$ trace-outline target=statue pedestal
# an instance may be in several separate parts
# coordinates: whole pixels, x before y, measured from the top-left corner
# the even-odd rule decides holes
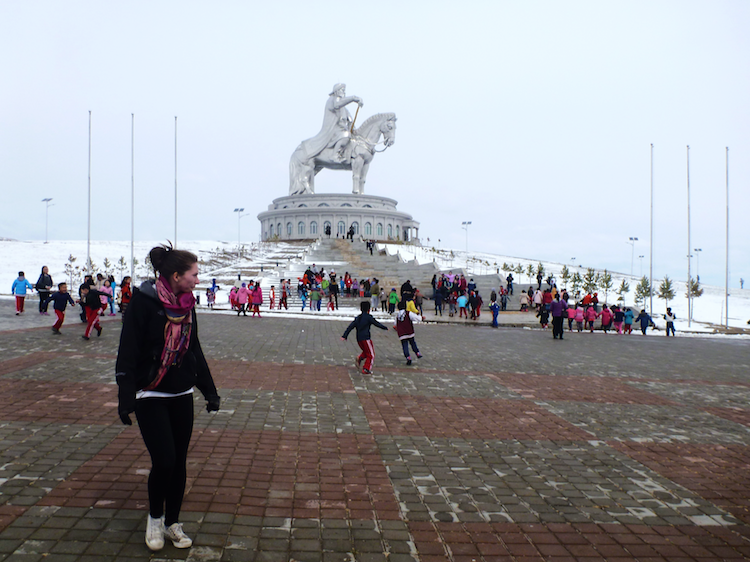
[[[314,193],[316,194],[291,195],[274,199],[268,210],[259,214],[258,219],[261,223],[262,240],[289,240],[314,239],[325,235],[325,227],[331,225],[331,237],[345,236],[350,226],[354,227],[355,235],[378,241],[410,240],[419,238],[419,222],[413,220],[412,216],[397,210],[397,201],[389,198],[370,195]]]

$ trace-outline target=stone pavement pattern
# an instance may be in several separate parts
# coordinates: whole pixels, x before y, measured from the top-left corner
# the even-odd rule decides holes
[[[376,373],[365,377],[354,368],[355,343],[338,340],[346,323],[313,319],[250,318],[200,313],[200,337],[222,397],[222,410],[209,416],[198,393],[183,518],[194,547],[150,553],[144,545],[149,459],[136,426],[124,428],[117,417],[113,370],[120,324],[106,321],[101,339],[81,340],[82,327],[71,314],[61,336],[53,336],[47,327],[14,329],[10,303],[0,302],[0,397],[0,561],[134,560],[313,561],[511,561],[572,560],[705,561],[750,559],[750,348],[742,341],[573,334],[555,342],[548,331],[431,325],[417,326],[417,340],[425,357],[407,368],[394,332],[375,331]]]

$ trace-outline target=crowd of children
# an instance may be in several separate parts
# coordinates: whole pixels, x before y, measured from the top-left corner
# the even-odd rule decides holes
[[[476,320],[480,317],[482,306],[484,302],[472,277],[468,281],[463,274],[455,275],[451,272],[434,275],[431,282],[436,316],[443,316],[444,305],[448,307],[448,316],[453,317],[457,313],[460,318]],[[507,306],[507,294],[501,301],[500,309],[505,310]],[[494,289],[491,298],[491,302],[497,302],[497,293]],[[501,288],[501,298],[505,290]]]
[[[36,289],[40,296],[39,311],[40,315],[49,315],[48,307],[51,302],[57,319],[51,328],[54,335],[60,335],[62,326],[65,320],[65,313],[68,305],[81,305],[80,319],[87,325],[82,339],[88,340],[95,329],[97,336],[101,335],[102,328],[98,317],[106,315],[109,309],[109,316],[116,316],[114,305],[118,304],[121,314],[127,309],[132,293],[129,276],[125,276],[118,291],[114,276],[98,273],[95,281],[93,275],[86,275],[78,290],[78,299],[74,299],[69,292],[67,282],[57,283],[57,290],[54,290],[53,281],[46,266],[44,266],[36,285],[32,286],[21,271],[12,286],[12,292],[16,298],[16,315],[24,314],[26,294]]]
[[[611,330],[619,334],[631,334],[634,322],[640,326],[641,332],[645,335],[649,327],[657,328],[651,316],[644,309],[636,316],[631,308],[616,304],[609,306],[605,304],[601,308],[597,292],[589,293],[571,303],[571,297],[566,289],[559,291],[553,282],[548,289],[541,290],[541,280],[536,291],[530,286],[527,292],[523,290],[520,299],[520,311],[527,311],[533,306],[542,328],[546,329],[549,324],[550,312],[555,308],[554,316],[568,319],[568,331],[574,331],[581,332],[585,330],[594,333],[595,323],[599,319],[602,332],[607,333]],[[674,336],[674,315],[669,307],[664,317],[667,321],[668,335],[670,330]],[[556,301],[562,303],[559,308],[551,306]],[[562,340],[562,332],[558,335]]]

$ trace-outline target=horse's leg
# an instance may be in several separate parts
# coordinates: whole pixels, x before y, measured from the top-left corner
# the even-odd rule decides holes
[[[364,163],[364,159],[361,155],[357,155],[356,158],[352,158],[352,174],[353,190],[353,194],[363,194],[363,185],[362,176]]]
[[[363,163],[361,172],[360,181],[359,193],[364,195],[364,187],[369,169],[369,164],[370,166],[371,159],[364,160],[363,158]]]
[[[290,185],[289,194],[292,195],[302,193],[306,190],[306,182],[305,178],[307,174],[305,167],[305,165],[299,157],[299,147],[291,156],[289,165]]]

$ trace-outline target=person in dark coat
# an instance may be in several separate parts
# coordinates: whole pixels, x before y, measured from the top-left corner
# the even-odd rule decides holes
[[[36,283],[35,288],[39,294],[40,299],[39,306],[39,310],[40,314],[48,315],[47,307],[47,303],[50,296],[53,285],[53,281],[51,277],[47,266],[43,266],[38,280]]]
[[[405,301],[412,300],[414,295],[414,287],[410,284],[410,280],[408,280],[401,286],[400,290],[401,300]]]
[[[79,299],[79,303],[81,307],[81,312],[80,317],[82,322],[87,322],[87,316],[86,309],[83,298],[83,291],[84,287],[91,287],[95,285],[92,275],[85,275],[83,283],[79,287],[78,291]]]
[[[566,302],[560,299],[560,293],[555,294],[554,300],[550,304],[550,314],[552,315],[553,339],[563,339],[564,327],[564,318],[567,317],[567,311],[568,307]]]
[[[146,529],[146,545],[153,551],[161,550],[167,537],[178,548],[189,548],[193,544],[178,522],[186,483],[186,460],[192,433],[194,412],[193,387],[197,386],[205,398],[207,412],[219,411],[220,399],[199,342],[193,290],[198,282],[197,257],[191,252],[161,246],[151,249],[149,258],[160,277],[145,282],[134,293],[124,319],[116,365],[116,378],[119,389],[118,413],[123,424],[131,425],[130,413],[135,412],[141,434],[152,461],[148,482],[149,512]]]
[[[635,319],[634,322],[640,322],[640,327],[643,335],[646,335],[647,330],[649,326],[653,324],[653,321],[649,314],[644,310],[641,310],[639,314]]]

